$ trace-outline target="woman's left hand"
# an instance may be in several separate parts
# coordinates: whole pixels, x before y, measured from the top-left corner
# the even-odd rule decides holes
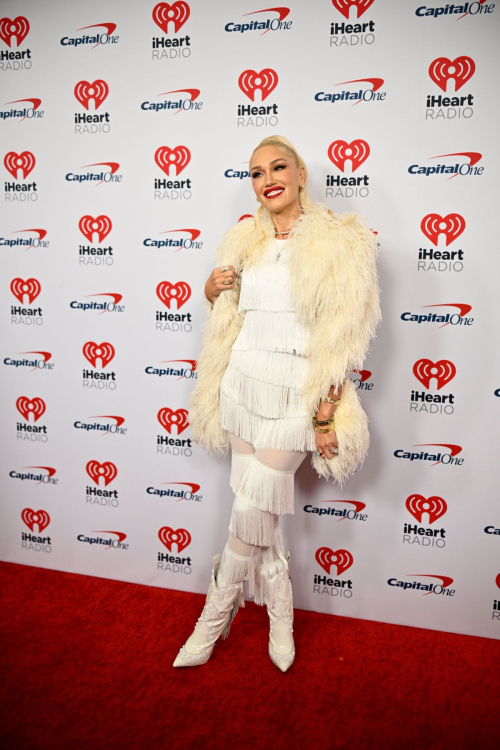
[[[315,436],[316,446],[316,450],[320,453],[322,458],[329,459],[339,454],[335,450],[336,447],[338,452],[338,443],[335,430],[333,430],[328,433],[320,433],[316,432]]]

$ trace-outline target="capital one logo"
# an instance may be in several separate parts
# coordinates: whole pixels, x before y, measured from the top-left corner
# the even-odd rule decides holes
[[[44,510],[35,511],[30,508],[25,508],[21,513],[21,517],[23,521],[33,533],[35,524],[38,526],[38,532],[40,533],[50,524],[50,515]]]
[[[346,570],[353,565],[353,556],[349,551],[342,549],[335,551],[327,547],[322,547],[317,550],[315,554],[315,559],[324,570],[330,575],[331,566],[335,565],[337,571],[337,575],[341,575]]]
[[[375,0],[332,0],[333,6],[347,19],[349,19],[350,8],[355,6],[356,12],[356,18],[358,18],[364,14],[373,3]]]
[[[117,476],[117,466],[111,462],[103,462],[102,464],[94,460],[92,460],[87,463],[86,468],[87,473],[98,487],[101,477],[104,481],[104,486],[108,486]]]
[[[17,398],[16,406],[21,415],[28,421],[31,414],[33,416],[33,421],[35,422],[42,416],[46,409],[46,404],[41,398],[37,397],[30,399],[24,396]]]
[[[0,19],[0,38],[11,48],[11,41],[14,36],[15,40],[18,48],[27,35],[30,29],[30,25],[27,19],[21,15],[12,20],[6,17]]]
[[[188,19],[190,15],[190,10],[189,5],[181,0],[179,0],[171,5],[163,2],[157,4],[154,8],[152,13],[152,17],[154,21],[165,34],[168,34],[168,28],[169,22],[173,24],[175,33],[177,33]]]
[[[104,342],[98,345],[94,342],[90,341],[85,343],[82,350],[85,357],[92,365],[93,367],[97,368],[97,360],[100,359],[103,370],[115,356],[115,348],[108,342]]]
[[[278,83],[278,75],[272,68],[267,68],[260,71],[260,73],[250,69],[243,72],[238,79],[238,84],[242,92],[253,102],[255,102],[255,94],[258,89],[261,93],[261,101],[264,101],[276,87]]]
[[[175,299],[177,303],[177,311],[191,298],[191,288],[187,282],[181,281],[174,284],[168,281],[161,281],[156,288],[156,293],[158,297],[168,309],[171,309],[171,302]]]
[[[156,163],[168,177],[170,174],[170,167],[176,176],[180,174],[189,163],[191,159],[191,154],[188,148],[180,144],[173,149],[167,146],[162,146],[157,149],[154,158]]]
[[[101,215],[95,218],[89,215],[84,215],[79,222],[79,229],[89,242],[94,243],[94,233],[96,233],[98,237],[98,243],[101,243],[108,235],[112,228],[112,223],[109,217],[104,215]]]
[[[461,56],[452,61],[445,57],[438,58],[431,63],[429,67],[429,77],[446,93],[448,80],[454,80],[455,93],[472,77],[475,71],[475,64],[471,57]]]
[[[20,278],[16,278],[12,280],[10,287],[11,291],[22,305],[26,295],[28,299],[28,304],[31,304],[37,298],[41,291],[41,286],[39,281],[33,278],[28,279],[25,281]]]
[[[97,110],[99,107],[107,97],[109,92],[109,86],[103,79],[98,79],[91,83],[84,81],[78,82],[75,87],[74,92],[76,99],[89,111],[89,103],[92,98],[94,102],[94,110]]]
[[[164,407],[158,411],[157,418],[159,422],[166,430],[170,434],[172,434],[173,427],[177,426],[177,435],[181,434],[188,428],[190,424],[188,420],[188,410],[182,408],[175,410],[168,407]]]
[[[455,213],[451,213],[442,218],[439,214],[427,214],[422,220],[421,225],[421,231],[433,244],[437,245],[440,234],[444,234],[446,241],[446,247],[450,244],[462,234],[466,226],[464,218],[460,215]]]
[[[422,359],[414,363],[413,372],[416,378],[428,389],[430,388],[430,381],[433,377],[436,381],[438,391],[456,376],[456,367],[451,361],[445,360],[441,360],[435,363],[428,359]]]
[[[190,533],[185,529],[180,528],[174,531],[171,527],[165,526],[159,530],[158,535],[160,540],[171,553],[172,551],[172,545],[176,543],[178,554],[191,543],[192,538]]]
[[[331,143],[328,149],[328,157],[343,173],[345,169],[346,160],[350,160],[352,167],[352,172],[356,171],[366,160],[370,153],[370,148],[367,142],[358,138],[350,143],[350,144],[343,140],[338,140]]]
[[[443,498],[437,496],[433,496],[426,498],[419,494],[411,494],[406,500],[406,508],[414,517],[419,523],[423,523],[422,519],[424,513],[428,513],[429,524],[433,523],[445,514],[447,510],[447,504]]]
[[[13,151],[6,153],[4,160],[4,166],[17,181],[18,177],[18,171],[20,168],[22,175],[22,179],[26,179],[36,164],[36,160],[32,152],[26,151],[19,154]]]

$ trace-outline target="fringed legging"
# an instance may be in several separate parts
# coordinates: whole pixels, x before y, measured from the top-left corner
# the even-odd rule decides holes
[[[229,527],[229,536],[221,557],[218,576],[218,581],[223,585],[239,582],[248,576],[246,585],[248,596],[252,596],[256,604],[272,606],[272,593],[268,589],[266,572],[270,571],[279,559],[278,552],[285,557],[282,532],[279,520],[280,514],[294,514],[294,475],[308,452],[288,451],[272,449],[254,449],[251,444],[230,433],[232,454],[230,484],[235,495]]]

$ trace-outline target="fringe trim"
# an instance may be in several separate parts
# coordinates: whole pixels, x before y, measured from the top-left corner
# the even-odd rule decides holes
[[[294,471],[278,471],[264,465],[254,455],[254,459],[249,465],[242,479],[238,492],[245,500],[247,504],[273,515],[294,514]]]
[[[298,354],[305,355],[306,349],[309,339],[309,333],[305,327],[298,322],[295,312],[269,312],[258,310],[252,310],[246,312],[241,329],[233,345],[233,350],[260,350],[293,353],[294,349]]]
[[[236,495],[245,471],[249,465],[249,461],[254,457],[254,453],[242,454],[238,453],[232,450],[231,453],[231,467],[229,483],[232,490]]]
[[[229,530],[232,534],[248,544],[260,546],[273,546],[274,538],[275,517],[269,513],[261,510],[249,504],[245,497],[244,498],[239,491],[235,497],[229,526]]]
[[[301,390],[281,385],[276,385],[255,379],[240,372],[230,363],[221,383],[221,392],[237,404],[244,404],[250,411],[269,418],[286,418],[306,414]]]
[[[252,557],[246,557],[238,555],[232,551],[227,542],[221,557],[219,571],[224,585],[240,582],[245,583],[248,597],[254,597],[256,588],[256,575],[261,562],[261,558],[260,553]],[[234,613],[232,620],[236,614],[238,606],[245,607],[245,602],[242,585],[242,589],[237,599],[238,604]],[[229,629],[230,621],[226,627]]]
[[[246,407],[236,403],[229,398],[221,390],[220,399],[220,423],[223,429],[250,443],[255,449],[264,448],[295,451],[316,451],[314,426],[307,417],[301,416],[279,419],[267,418],[249,411]]]
[[[256,310],[274,312],[295,312],[295,306],[292,295],[289,270],[287,264],[277,262],[270,256],[263,259],[260,265],[243,270],[239,304],[239,311],[245,311]]]
[[[228,365],[250,378],[280,386],[285,386],[298,389],[302,388],[304,382],[307,376],[308,361],[304,356],[285,352],[251,351],[233,350]]]

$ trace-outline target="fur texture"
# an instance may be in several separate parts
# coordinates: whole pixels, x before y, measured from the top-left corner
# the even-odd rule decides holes
[[[299,217],[286,245],[290,247],[289,266],[293,297],[299,320],[310,332],[307,346],[308,370],[302,392],[310,420],[316,415],[321,399],[328,395],[331,385],[338,387],[345,381],[341,402],[335,412],[335,426],[340,453],[329,460],[312,453],[312,464],[318,475],[326,479],[333,478],[342,486],[348,477],[360,467],[366,456],[369,444],[368,421],[353,383],[345,377],[352,369],[361,369],[371,340],[381,319],[377,265],[378,246],[374,234],[356,213],[335,215],[319,202]],[[219,412],[220,384],[230,358],[232,347],[243,324],[244,316],[238,309],[242,270],[260,261],[268,243],[274,236],[274,226],[269,211],[264,211],[260,219],[261,230],[253,218],[244,219],[226,232],[215,254],[217,265],[232,264],[239,275],[233,289],[221,293],[213,305],[207,301],[207,314],[202,346],[197,365],[198,380],[189,398],[189,417],[194,441],[208,452],[220,457],[225,456],[230,448],[228,433],[221,428]]]

